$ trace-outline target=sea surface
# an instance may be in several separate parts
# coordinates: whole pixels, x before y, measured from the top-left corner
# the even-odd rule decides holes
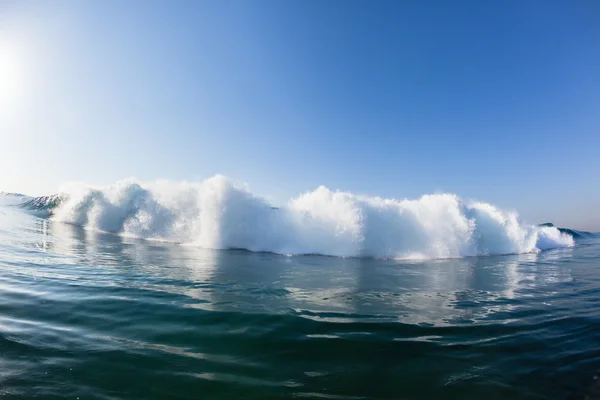
[[[600,238],[592,236],[576,240],[575,246],[517,255],[479,256],[437,260],[405,261],[307,255],[290,256],[241,250],[210,250],[193,246],[124,237],[37,217],[13,207],[0,207],[0,399],[537,399],[583,399],[594,392],[595,376],[600,366]]]

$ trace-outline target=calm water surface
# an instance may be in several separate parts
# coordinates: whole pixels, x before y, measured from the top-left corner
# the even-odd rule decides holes
[[[533,254],[419,262],[406,262],[309,256],[291,257],[241,251],[215,251],[102,234],[38,218],[7,208],[0,208],[0,393],[4,398],[45,399],[269,399],[300,398],[343,399],[584,399],[600,366],[600,240],[580,240],[575,248]]]

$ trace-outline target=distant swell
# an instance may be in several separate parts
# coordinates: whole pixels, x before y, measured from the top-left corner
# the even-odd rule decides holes
[[[47,196],[43,196],[30,198],[26,198],[19,206],[23,208],[33,212],[41,216],[50,216],[57,207],[61,204],[63,200],[63,196],[57,195],[51,195]]]
[[[452,194],[426,195],[417,200],[398,200],[369,197],[334,191],[322,187],[291,200],[283,208],[274,208],[264,199],[256,196],[222,176],[217,176],[200,183],[157,182],[149,185],[125,180],[109,187],[72,189],[58,196],[31,198],[23,204],[29,209],[39,213],[53,211],[55,220],[103,231],[141,238],[163,240],[215,249],[235,248],[284,254],[318,254],[345,257],[365,257],[405,259],[440,258],[533,252],[546,249],[573,246],[573,237],[552,226],[532,226],[521,223],[515,213],[502,211],[489,204],[476,202],[469,203]]]

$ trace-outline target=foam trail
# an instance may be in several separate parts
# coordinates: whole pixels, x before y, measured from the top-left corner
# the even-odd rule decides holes
[[[211,248],[237,248],[286,254],[317,254],[346,257],[409,258],[440,258],[532,252],[552,248],[573,246],[573,236],[562,233],[555,227],[536,227],[520,223],[516,214],[502,211],[487,203],[467,203],[454,194],[426,195],[417,200],[396,200],[361,196],[322,187],[291,200],[283,208],[275,209],[266,201],[222,176],[216,176],[200,183],[176,183],[164,181],[147,185],[132,181],[121,181],[110,187],[73,189],[61,195],[62,201],[55,211],[54,219],[95,229],[130,236],[171,241]]]

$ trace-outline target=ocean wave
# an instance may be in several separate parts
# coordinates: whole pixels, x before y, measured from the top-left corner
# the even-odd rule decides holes
[[[0,206],[17,206],[31,198],[20,193],[6,192],[0,192]]]
[[[254,195],[247,189],[222,176],[216,176],[200,183],[173,182],[163,181],[146,185],[132,180],[121,181],[109,187],[95,188],[86,187],[72,188],[59,195],[31,198],[23,205],[36,212],[52,211],[54,220],[132,237],[162,240],[217,249],[233,248],[287,254],[317,254],[344,257],[363,257],[409,259],[444,258],[485,255],[527,253],[553,248],[574,246],[573,237],[553,226],[533,226],[520,222],[516,213],[503,211],[487,203],[465,201],[453,194],[426,195],[416,200],[399,200],[362,196],[321,187],[291,200],[283,207],[275,208],[264,199]]]
[[[57,195],[51,195],[35,197],[27,197],[19,206],[39,216],[44,217],[48,217],[52,215],[54,210],[63,202],[65,196],[56,194]]]

